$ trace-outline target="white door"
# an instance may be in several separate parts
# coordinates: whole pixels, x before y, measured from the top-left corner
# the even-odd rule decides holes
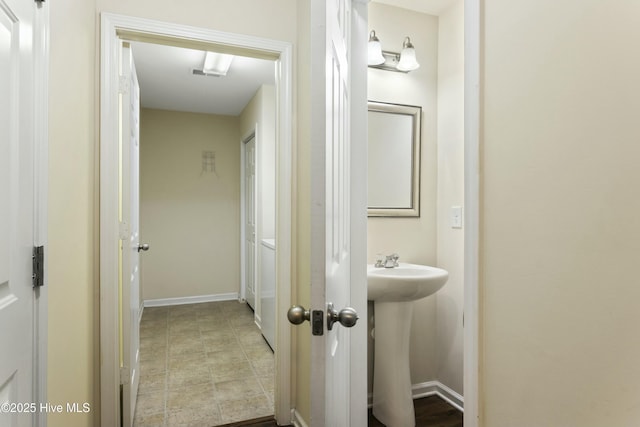
[[[311,250],[312,310],[324,310],[326,314],[328,304],[332,303],[337,311],[350,306],[358,308],[361,321],[351,328],[347,328],[338,323],[330,330],[325,329],[324,335],[312,337],[312,370],[311,374],[312,426],[365,426],[367,422],[366,401],[366,256],[366,177],[366,140],[366,119],[362,120],[360,110],[366,111],[366,68],[362,51],[366,53],[366,44],[362,44],[362,34],[366,31],[366,5],[350,0],[312,1],[311,18],[311,84],[312,90],[311,147],[311,220]]]
[[[139,252],[142,248],[140,244],[139,223],[139,87],[131,50],[127,43],[123,43],[122,52],[122,76],[121,80],[122,130],[121,140],[122,182],[121,201],[122,209],[120,246],[122,263],[122,304],[121,308],[123,345],[121,367],[123,427],[132,427],[139,380],[139,313],[140,301],[139,278]]]
[[[34,32],[36,32],[38,5],[32,1],[18,0],[0,0],[0,406],[0,426],[33,426],[39,409],[34,382],[34,370],[36,357],[34,345],[35,329],[34,307],[37,303],[32,278],[32,254],[34,243],[34,224],[38,218],[34,215],[35,159],[35,129],[37,124],[34,119],[35,79],[34,71],[35,65]]]
[[[255,310],[256,308],[256,255],[257,251],[256,242],[256,149],[255,134],[245,141],[244,182],[244,195],[245,199],[244,203],[245,209],[244,215],[245,221],[244,227],[245,245],[245,258],[244,262],[245,270],[245,297],[248,304]]]

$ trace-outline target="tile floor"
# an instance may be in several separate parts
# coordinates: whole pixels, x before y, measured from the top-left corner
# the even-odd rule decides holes
[[[140,347],[141,371],[134,425],[138,427],[171,427],[175,426],[208,427],[274,414],[274,356],[253,320],[253,313],[246,304],[235,301],[218,302],[162,307],[145,308],[140,327]]]

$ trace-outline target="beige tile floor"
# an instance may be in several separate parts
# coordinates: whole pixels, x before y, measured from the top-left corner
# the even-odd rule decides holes
[[[274,356],[253,320],[253,313],[246,304],[235,301],[217,302],[164,307],[145,308],[140,327],[140,344],[141,372],[134,423],[138,427],[171,427],[175,426],[208,427],[274,414]]]

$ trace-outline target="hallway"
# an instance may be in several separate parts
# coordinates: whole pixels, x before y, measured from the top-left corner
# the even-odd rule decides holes
[[[246,304],[235,301],[225,301],[175,306],[145,308],[140,327],[140,342],[141,374],[134,425],[138,427],[164,426],[212,426],[271,415],[274,407],[274,356],[253,320],[253,313]]]

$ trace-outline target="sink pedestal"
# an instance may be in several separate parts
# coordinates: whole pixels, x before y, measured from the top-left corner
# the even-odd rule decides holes
[[[415,427],[415,420],[409,362],[409,352],[410,334],[413,305],[413,301],[401,302],[384,302],[374,301],[374,324],[375,332],[373,392],[373,414],[377,419],[388,427]]]
[[[374,265],[367,265],[367,279],[368,299],[374,301],[375,331],[373,392],[373,415],[388,427],[415,427],[415,420],[409,362],[409,352],[410,334],[413,306],[413,301],[426,297],[435,293],[447,282],[448,272],[439,268],[401,262],[396,268],[379,268]]]

